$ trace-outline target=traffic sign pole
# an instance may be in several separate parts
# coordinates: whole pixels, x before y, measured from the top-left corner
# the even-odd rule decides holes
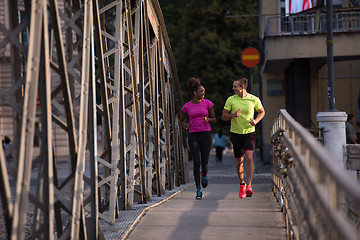
[[[253,78],[252,74],[253,68],[254,67],[260,62],[260,54],[256,48],[249,47],[244,50],[241,55],[241,60],[243,64],[244,65],[249,68],[250,72],[249,79],[249,87],[248,91],[251,92],[252,92],[253,88]]]

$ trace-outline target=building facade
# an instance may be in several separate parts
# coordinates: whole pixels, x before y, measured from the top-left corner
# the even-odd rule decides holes
[[[286,109],[293,118],[306,128],[310,129],[319,127],[315,116],[319,113],[329,109],[328,93],[329,87],[328,81],[326,15],[326,5],[319,1],[312,1],[312,7],[306,10],[295,13],[289,13],[288,6],[289,2],[284,0],[261,1],[260,8],[260,37],[262,41],[262,62],[260,72],[262,84],[262,98],[266,111],[266,116],[263,122],[263,139],[264,147],[263,155],[264,159],[269,159],[269,153],[271,148],[270,135],[270,129],[279,109]],[[357,0],[333,0],[333,26],[334,88],[330,89],[334,93],[335,103],[335,109],[350,114],[359,115],[360,87],[360,8]],[[360,132],[360,128],[355,126],[357,132]],[[359,116],[356,120],[360,123]]]

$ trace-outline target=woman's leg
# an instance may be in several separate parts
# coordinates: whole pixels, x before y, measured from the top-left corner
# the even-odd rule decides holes
[[[202,172],[205,177],[208,170],[208,163],[210,154],[211,146],[212,142],[210,132],[202,132],[201,134],[201,138],[199,139],[200,143],[201,160]]]
[[[197,139],[196,133],[190,133],[188,139],[189,146],[193,161],[193,171],[196,187],[200,186],[200,145]]]

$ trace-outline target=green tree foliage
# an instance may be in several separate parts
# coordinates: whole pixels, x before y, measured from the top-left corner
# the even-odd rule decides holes
[[[258,0],[243,1],[229,0],[160,0],[160,5],[167,25],[168,33],[177,66],[181,86],[184,93],[184,102],[191,100],[191,95],[186,85],[187,79],[192,76],[200,78],[201,82],[204,86],[206,90],[206,97],[214,103],[215,111],[218,120],[218,124],[214,129],[223,128],[224,123],[221,120],[221,115],[224,104],[227,97],[233,94],[232,87],[232,81],[235,75],[249,75],[249,69],[241,64],[241,52],[248,47],[259,47],[258,17],[225,17],[235,15],[258,14]],[[227,126],[224,130],[228,130]]]

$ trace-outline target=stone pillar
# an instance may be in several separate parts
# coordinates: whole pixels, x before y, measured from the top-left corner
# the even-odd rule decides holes
[[[344,112],[336,111],[332,112],[319,112],[316,117],[319,124],[319,128],[323,128],[324,132],[324,146],[335,159],[344,167],[343,160],[343,145],[346,144],[346,140],[345,123],[347,119],[347,114]]]

